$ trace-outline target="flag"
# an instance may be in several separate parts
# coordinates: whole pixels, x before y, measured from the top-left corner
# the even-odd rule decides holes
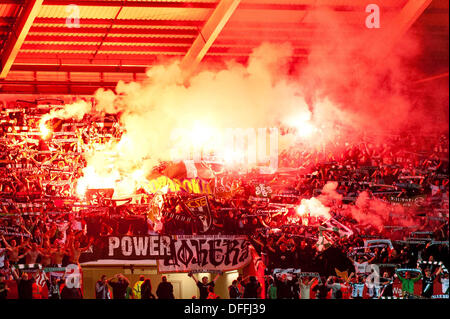
[[[44,272],[40,271],[37,275],[35,279],[36,283],[37,284],[43,288],[46,283],[46,276]]]
[[[349,237],[353,235],[353,231],[349,228],[336,220],[333,218],[331,218],[323,224],[323,225],[327,226],[326,230],[334,232],[340,237]]]
[[[342,272],[340,271],[336,268],[335,269],[336,275],[341,278],[345,281],[347,281],[348,277],[348,272],[347,270]]]
[[[191,213],[193,215],[197,217],[201,221],[202,227],[199,233],[204,233],[208,231],[211,226],[212,222],[212,218],[207,195],[185,200],[184,203]]]
[[[252,261],[251,262],[247,268],[248,271],[247,276],[255,276],[260,284],[261,288],[261,293],[260,297],[261,299],[265,299],[266,294],[265,287],[265,269],[266,267],[262,259],[257,252],[253,245],[249,245],[250,252],[252,257]]]
[[[318,251],[323,251],[327,249],[332,246],[332,242],[323,234],[323,231],[327,229],[325,229],[321,227],[319,227],[319,232],[318,241],[316,242],[316,246]]]

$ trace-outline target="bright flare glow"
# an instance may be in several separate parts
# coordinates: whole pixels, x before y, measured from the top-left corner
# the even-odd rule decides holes
[[[51,133],[51,130],[45,125],[46,121],[42,120],[39,125],[42,138],[45,140],[49,138]]]
[[[309,137],[314,134],[317,130],[312,124],[306,122],[296,127],[297,131],[297,135],[303,138],[305,138]]]
[[[78,180],[76,191],[78,195],[83,198],[88,188],[89,189],[102,189],[111,188],[115,189],[116,181],[120,176],[117,171],[113,172],[107,176],[101,176],[96,172],[94,167],[88,166],[83,169],[83,177]]]
[[[310,198],[312,199],[302,199],[301,201],[301,205],[297,207],[296,212],[297,210],[297,214],[303,217],[305,216],[322,217],[326,219],[328,219],[332,217],[329,213],[330,208],[327,207],[322,204],[319,200],[315,198]]]

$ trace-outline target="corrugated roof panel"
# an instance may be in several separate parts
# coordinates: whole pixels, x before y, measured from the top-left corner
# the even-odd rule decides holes
[[[114,54],[121,55],[143,55],[141,56],[150,55],[180,55],[180,53],[186,53],[187,51],[187,47],[186,50],[174,51],[165,51],[161,50],[149,51],[99,51],[97,55],[97,56],[106,55],[116,55]]]
[[[108,38],[117,38],[118,41],[120,41],[120,38],[129,38],[133,37],[140,38],[157,38],[162,36],[162,35],[166,38],[183,38],[181,39],[190,38],[195,39],[196,35],[184,34],[134,34],[116,34],[110,33],[109,35],[108,33]]]
[[[148,7],[125,7],[122,8],[118,17],[120,19],[134,19],[179,20],[206,20],[212,13],[213,9],[199,8],[170,8]],[[96,18],[107,19],[114,19],[121,7],[111,7],[107,6],[103,7],[99,6],[78,6],[79,10],[80,23],[82,23],[82,19]],[[38,15],[39,18],[67,18],[71,13],[67,6],[57,6],[43,5]]]
[[[207,20],[213,11],[212,9],[194,8],[144,8],[128,7],[122,9],[118,17],[120,19],[141,19],[164,20]]]
[[[101,81],[101,78],[99,73],[95,72],[71,72],[71,75],[70,80],[73,81]]]
[[[66,81],[68,80],[67,73],[59,72],[47,72],[39,71],[37,72],[36,73],[36,80],[41,81]]]
[[[162,31],[154,34],[148,33],[129,33],[131,34],[120,32],[122,33],[114,33],[114,31],[109,32],[107,37],[108,41],[120,41],[121,38],[126,38],[128,42],[130,38],[137,38],[138,41],[142,41],[142,39],[149,38],[153,39],[158,38],[168,38],[191,39],[195,39],[196,33],[192,32],[188,34],[182,34],[170,33],[170,30],[166,30],[166,32]],[[67,36],[86,37],[89,41],[95,37],[104,37],[106,31],[103,29],[100,30],[104,32],[100,32],[78,33],[47,32],[29,32],[26,41],[32,41],[31,39],[36,36],[43,37]]]
[[[17,5],[11,4],[1,4],[0,2],[0,17],[15,17],[17,13],[18,7]]]
[[[61,41],[25,41],[23,45],[25,49],[28,45],[42,45],[40,46],[46,45],[51,46],[55,46],[62,45],[60,46],[73,45],[77,45],[81,46],[86,45],[96,46],[100,45],[101,42],[93,42],[85,41],[87,42],[79,41],[75,42]]]
[[[34,80],[34,72],[32,71],[10,71],[8,74],[8,80],[26,80],[26,81],[30,80]]]
[[[113,25],[112,29],[116,28],[120,28],[137,29],[174,29],[172,30],[178,29],[182,29],[187,30],[185,29],[193,30],[197,30],[197,28],[193,26],[150,26],[130,25]]]
[[[134,25],[118,24],[114,24],[111,28],[118,28],[141,29],[184,29],[197,30],[196,26],[182,25],[171,26],[169,25]],[[66,29],[70,31],[75,31],[78,29],[74,28],[69,29],[65,23],[38,23],[34,22],[32,27],[57,27]],[[98,24],[84,24],[86,23],[81,24],[82,20],[81,19],[80,24],[80,28],[103,28],[111,26],[110,20],[105,20],[105,23],[100,25]],[[184,21],[190,21],[189,19]],[[138,21],[140,20],[135,20]],[[191,20],[194,21],[196,20]]]
[[[86,54],[93,54],[96,52],[92,50],[55,50],[35,49],[21,49],[21,53],[24,54],[44,53],[55,54],[59,53],[66,54],[79,54],[77,53]]]
[[[60,32],[29,32],[27,36],[37,36],[35,35],[44,36],[49,36],[47,37],[62,35],[62,33]],[[100,36],[104,36],[105,34],[104,32],[101,32],[97,33],[89,33],[89,36],[93,37]]]
[[[84,6],[78,6],[79,10],[80,23],[82,23],[82,19],[95,18],[109,19],[113,19],[116,15],[120,7],[116,7]],[[46,18],[65,18],[69,17],[72,12],[68,8],[67,6],[49,6],[43,5],[37,17]]]
[[[110,82],[117,82],[121,80],[126,82],[129,81],[134,81],[134,79],[133,74],[129,73],[110,73],[106,72],[104,73],[103,74],[103,81]]]

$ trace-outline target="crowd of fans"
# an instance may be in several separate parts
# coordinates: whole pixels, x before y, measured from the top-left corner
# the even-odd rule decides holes
[[[318,297],[346,298],[345,286],[350,286],[347,294],[357,299],[369,273],[357,270],[360,264],[384,264],[396,266],[386,270],[384,276],[388,288],[396,277],[407,287],[413,279],[397,269],[416,269],[419,261],[441,261],[441,266],[421,269],[421,280],[435,276],[448,288],[448,204],[449,198],[448,135],[390,135],[382,138],[363,137],[357,142],[349,142],[339,137],[325,147],[313,149],[299,146],[281,152],[279,160],[279,172],[274,174],[260,174],[254,170],[245,174],[223,173],[216,177],[214,194],[207,194],[212,225],[205,231],[200,221],[185,222],[173,216],[187,213],[183,200],[194,196],[187,193],[162,195],[163,205],[156,211],[148,207],[154,195],[144,193],[143,205],[125,205],[121,207],[107,207],[84,204],[76,195],[76,185],[86,164],[83,154],[95,144],[120,139],[122,132],[115,116],[86,116],[80,121],[56,119],[47,124],[53,128],[50,138],[44,139],[39,128],[39,119],[52,108],[63,104],[58,101],[35,101],[30,103],[19,101],[13,106],[3,105],[0,111],[0,210],[0,296],[5,293],[2,281],[23,278],[12,266],[20,264],[39,264],[43,267],[64,267],[70,264],[78,264],[82,253],[101,243],[101,238],[113,235],[174,234],[207,234],[247,235],[255,248],[262,255],[266,268],[266,290],[268,298],[307,298],[312,284]],[[327,199],[331,217],[352,231],[350,236],[332,235],[321,227],[326,220],[311,214],[299,215],[297,209],[302,200],[320,196],[328,183],[334,183],[334,191],[340,198]],[[369,199],[383,204],[382,226],[371,222],[371,207],[360,208],[367,218],[350,213],[362,194]],[[271,275],[275,268],[293,268],[332,277],[327,279],[292,276],[291,280]],[[369,249],[364,242],[369,239],[389,239],[393,245],[376,245]],[[380,286],[370,289],[371,296],[389,295],[389,290]],[[230,288],[230,296],[246,296],[241,288]],[[334,277],[336,270],[348,270],[354,276]],[[331,248],[320,246],[319,241],[325,238]],[[114,289],[113,281],[104,279]]]

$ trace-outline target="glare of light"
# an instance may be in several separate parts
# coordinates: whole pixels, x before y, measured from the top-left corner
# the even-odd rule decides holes
[[[40,132],[43,139],[45,140],[49,138],[51,133],[51,130],[45,125],[46,121],[41,121],[39,127],[40,125]]]
[[[306,138],[314,134],[314,132],[317,130],[312,124],[305,122],[295,128],[297,129],[297,135],[303,138]]]
[[[94,167],[88,165],[83,171],[83,177],[78,180],[76,190],[78,196],[84,197],[87,189],[106,189],[111,188],[115,189],[116,181],[120,176],[118,172],[114,172],[106,176],[102,176],[96,172]]]
[[[222,156],[224,164],[227,166],[232,166],[241,163],[243,160],[243,153],[232,149],[224,149],[222,152],[221,156]]]
[[[190,139],[193,146],[203,148],[207,148],[209,143],[213,140],[216,132],[213,128],[197,123],[196,123],[191,131],[190,135]]]
[[[301,216],[305,216],[306,214],[306,207],[303,205],[299,205],[301,206],[298,206],[296,210],[297,214]]]

